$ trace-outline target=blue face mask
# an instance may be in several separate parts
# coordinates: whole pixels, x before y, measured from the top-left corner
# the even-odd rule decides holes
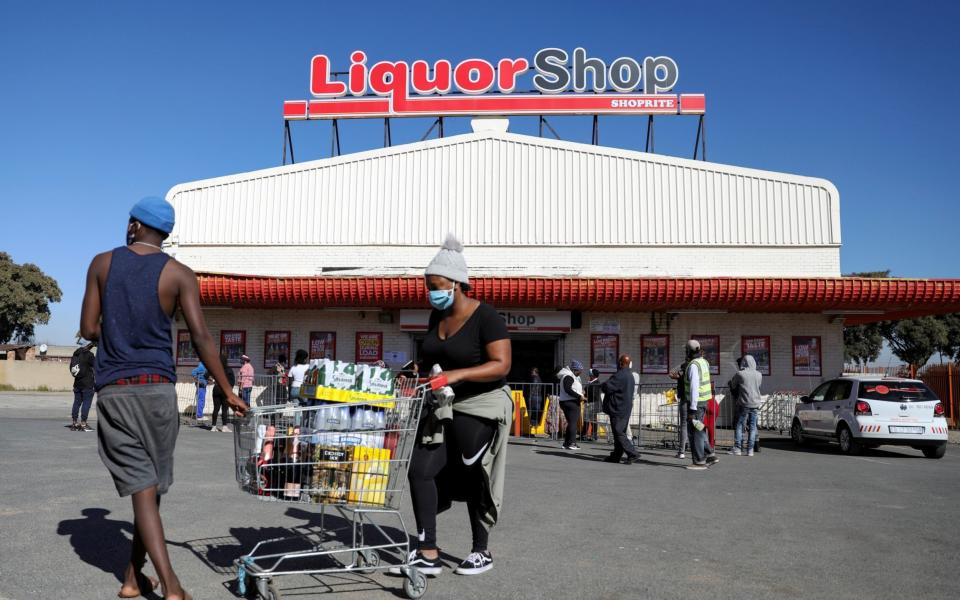
[[[429,293],[429,300],[431,305],[438,310],[446,310],[451,307],[454,302],[454,292],[453,288],[448,290],[431,290]]]

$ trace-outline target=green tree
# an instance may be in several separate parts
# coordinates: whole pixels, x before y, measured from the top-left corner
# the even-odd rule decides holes
[[[861,325],[849,326],[844,326],[844,346],[845,360],[852,361],[862,364],[874,361],[878,358],[882,349],[884,340],[880,322]],[[847,277],[874,278],[890,278],[890,270],[881,271],[850,273]]]
[[[16,264],[8,254],[0,251],[0,344],[12,340],[25,341],[33,336],[35,325],[48,323],[50,316],[49,303],[59,302],[63,296],[56,281],[44,273],[35,265],[27,263],[20,265]]]
[[[933,354],[948,344],[948,329],[941,318],[934,316],[896,321],[886,321],[881,324],[881,330],[884,337],[890,345],[894,354],[909,365],[919,368],[926,364]]]
[[[953,313],[942,315],[938,317],[943,323],[947,330],[947,341],[942,347],[938,348],[939,352],[955,361],[960,362],[960,313]]]

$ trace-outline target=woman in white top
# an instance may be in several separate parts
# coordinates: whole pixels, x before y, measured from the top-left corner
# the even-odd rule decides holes
[[[296,352],[293,366],[289,369],[288,376],[290,383],[290,398],[293,399],[299,398],[299,391],[304,379],[306,371],[308,370],[308,355],[305,350],[300,349]]]

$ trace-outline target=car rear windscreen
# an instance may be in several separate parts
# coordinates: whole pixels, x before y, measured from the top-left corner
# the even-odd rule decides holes
[[[925,384],[916,382],[898,382],[872,381],[870,382],[861,382],[858,397],[863,399],[897,402],[937,401],[937,397]]]

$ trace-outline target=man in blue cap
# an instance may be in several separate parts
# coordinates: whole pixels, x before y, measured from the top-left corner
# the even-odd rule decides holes
[[[161,245],[173,229],[175,218],[173,206],[159,197],[144,198],[132,208],[126,232],[126,245],[95,256],[89,268],[81,316],[81,336],[98,344],[95,373],[98,402],[98,436],[100,456],[112,476],[120,497],[131,495],[135,519],[131,556],[119,594],[122,599],[150,594],[159,582],[165,599],[190,599],[170,565],[159,508],[161,498],[173,481],[173,458],[179,423],[175,384],[176,376],[173,356],[172,317],[179,306],[199,355],[217,382],[228,382],[201,312],[197,279],[190,269],[162,252]],[[241,415],[247,406],[229,389],[226,401]],[[160,582],[142,574],[146,554],[151,558]]]

